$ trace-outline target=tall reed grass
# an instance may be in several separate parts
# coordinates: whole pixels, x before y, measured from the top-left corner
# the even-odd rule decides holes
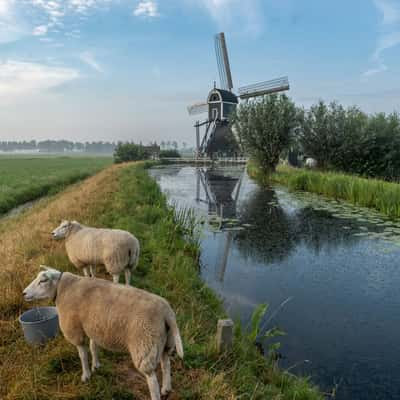
[[[285,185],[291,190],[298,190],[311,192],[327,196],[335,199],[348,201],[358,206],[372,208],[377,210],[382,213],[394,218],[400,217],[400,184],[387,182],[381,180],[364,178],[340,173],[316,171],[311,170],[290,168],[285,166],[278,169],[269,179]],[[254,164],[249,171],[256,177],[258,172]]]

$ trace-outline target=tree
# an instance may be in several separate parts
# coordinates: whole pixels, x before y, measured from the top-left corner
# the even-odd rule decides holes
[[[299,140],[305,155],[316,159],[320,167],[333,166],[341,150],[345,135],[346,117],[346,111],[342,106],[334,102],[327,106],[322,100],[311,107],[309,111],[301,110],[301,127],[299,131]]]
[[[178,150],[174,149],[170,149],[166,150],[161,150],[159,156],[161,158],[180,158],[181,156]]]
[[[118,163],[130,161],[136,161],[145,159],[149,158],[149,154],[143,146],[132,143],[119,143],[115,149],[114,154],[114,163]]]
[[[297,111],[294,103],[285,95],[272,94],[274,95],[265,96],[261,101],[256,101],[245,104],[239,106],[237,112],[233,117],[232,127],[238,138],[239,143],[250,156],[254,158],[265,173],[272,173],[276,168],[282,151],[288,147],[292,136],[293,131],[298,124]]]

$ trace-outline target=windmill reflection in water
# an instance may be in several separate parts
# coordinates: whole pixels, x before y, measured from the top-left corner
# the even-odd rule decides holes
[[[209,224],[215,234],[222,233],[225,238],[224,244],[221,248],[216,260],[216,272],[218,281],[223,281],[234,232],[244,229],[240,224],[237,218],[237,204],[245,173],[245,168],[236,168],[229,171],[224,170],[213,167],[209,168],[203,168],[201,167],[196,169],[196,201],[206,203],[208,207]]]

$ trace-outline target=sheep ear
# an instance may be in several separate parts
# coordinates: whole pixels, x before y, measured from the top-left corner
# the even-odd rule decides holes
[[[54,276],[58,276],[60,273],[61,272],[53,268],[42,265],[40,265],[40,268],[44,270],[47,274],[45,275],[49,277],[49,279],[53,277]]]

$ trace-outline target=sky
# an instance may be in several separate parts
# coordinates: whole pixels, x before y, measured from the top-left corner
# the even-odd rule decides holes
[[[219,79],[214,50],[213,34],[225,31],[235,91],[240,86],[288,75],[291,87],[288,93],[298,104],[308,107],[320,99],[358,106],[370,113],[400,111],[400,0],[98,0],[0,0],[0,140],[63,139],[78,141],[94,140],[143,142],[169,140],[194,144],[193,118],[188,115],[186,106],[206,99],[208,92]]]

